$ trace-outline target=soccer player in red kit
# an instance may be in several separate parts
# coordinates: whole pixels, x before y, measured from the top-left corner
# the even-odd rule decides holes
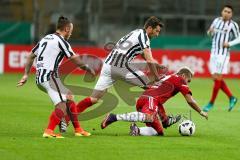
[[[193,75],[193,73],[188,67],[182,67],[176,74],[172,74],[165,77],[145,91],[138,100],[136,105],[137,113],[135,112],[120,114],[113,114],[111,113],[107,115],[101,124],[102,129],[106,128],[109,125],[114,122],[119,121],[142,122],[146,123],[147,127],[143,127],[137,128],[136,124],[132,124],[130,128],[131,129],[130,134],[133,135],[163,135],[163,127],[166,128],[170,126],[180,120],[181,116],[171,117],[167,116],[164,109],[163,104],[169,99],[179,93],[180,91],[190,106],[202,116],[207,119],[208,115],[206,112],[202,111],[193,98],[190,90],[187,84],[190,82]],[[158,116],[160,117],[161,121],[159,120]]]

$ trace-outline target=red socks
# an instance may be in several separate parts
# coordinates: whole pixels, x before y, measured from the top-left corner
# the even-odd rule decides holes
[[[224,93],[230,98],[232,95],[231,91],[229,89],[226,84],[224,80],[214,80],[214,85],[212,95],[210,102],[213,104],[214,103],[218,93],[219,89],[223,90]]]
[[[67,103],[67,107],[69,107],[71,113],[72,119],[72,123],[75,129],[78,128],[80,128],[80,124],[78,120],[78,116],[77,107],[75,103],[73,102],[75,101],[68,100]],[[68,115],[66,118],[66,121],[69,121],[70,119],[70,118]]]
[[[221,87],[221,88],[223,91],[229,98],[233,96],[231,92],[227,86],[225,82],[225,81],[222,80]]]
[[[70,101],[72,100],[67,101],[67,106],[69,110],[70,108],[71,117],[71,119],[69,115],[66,115],[65,118],[66,122],[70,122],[68,121],[72,120],[72,123],[75,129],[77,128],[81,128],[78,119],[78,113],[80,113],[84,111],[87,108],[92,105],[91,99],[89,98],[85,98],[85,99],[78,103],[78,105],[75,104],[74,101]],[[57,108],[51,113],[51,115],[49,119],[49,123],[47,129],[49,129],[54,130],[56,126],[60,123],[60,121],[64,116],[64,114],[62,110]]]
[[[51,114],[49,119],[49,123],[47,129],[54,130],[56,126],[60,123],[60,121],[64,116],[64,112],[60,109],[56,108]]]
[[[77,112],[80,113],[82,112],[89,107],[93,105],[91,101],[91,99],[92,98],[88,97],[78,103],[77,106]]]
[[[213,104],[214,103],[220,88],[221,88],[221,85],[222,81],[220,80],[214,80],[214,88],[213,86],[212,96],[210,102],[211,103]]]

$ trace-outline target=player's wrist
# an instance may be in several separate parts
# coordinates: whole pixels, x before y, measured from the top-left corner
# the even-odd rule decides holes
[[[200,115],[204,115],[204,111],[202,109],[199,113]]]

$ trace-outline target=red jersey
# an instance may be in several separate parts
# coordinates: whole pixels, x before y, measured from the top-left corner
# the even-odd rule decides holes
[[[158,103],[163,104],[170,98],[174,96],[179,92],[180,92],[184,95],[188,94],[192,94],[188,86],[183,78],[184,77],[179,76],[175,74],[173,74],[165,77],[155,84],[145,91],[142,95],[143,96],[153,97],[153,98],[158,100]]]

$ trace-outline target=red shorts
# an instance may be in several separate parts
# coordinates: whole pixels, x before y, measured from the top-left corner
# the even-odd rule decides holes
[[[140,112],[153,115],[154,116],[153,118],[153,122],[148,122],[145,124],[149,127],[151,127],[155,129],[159,135],[163,135],[163,128],[161,123],[157,115],[158,113],[158,101],[152,97],[142,96],[137,100],[136,108],[138,112]]]
[[[136,107],[137,111],[140,112],[148,114],[157,114],[158,110],[158,101],[152,97],[142,96],[137,100]]]

